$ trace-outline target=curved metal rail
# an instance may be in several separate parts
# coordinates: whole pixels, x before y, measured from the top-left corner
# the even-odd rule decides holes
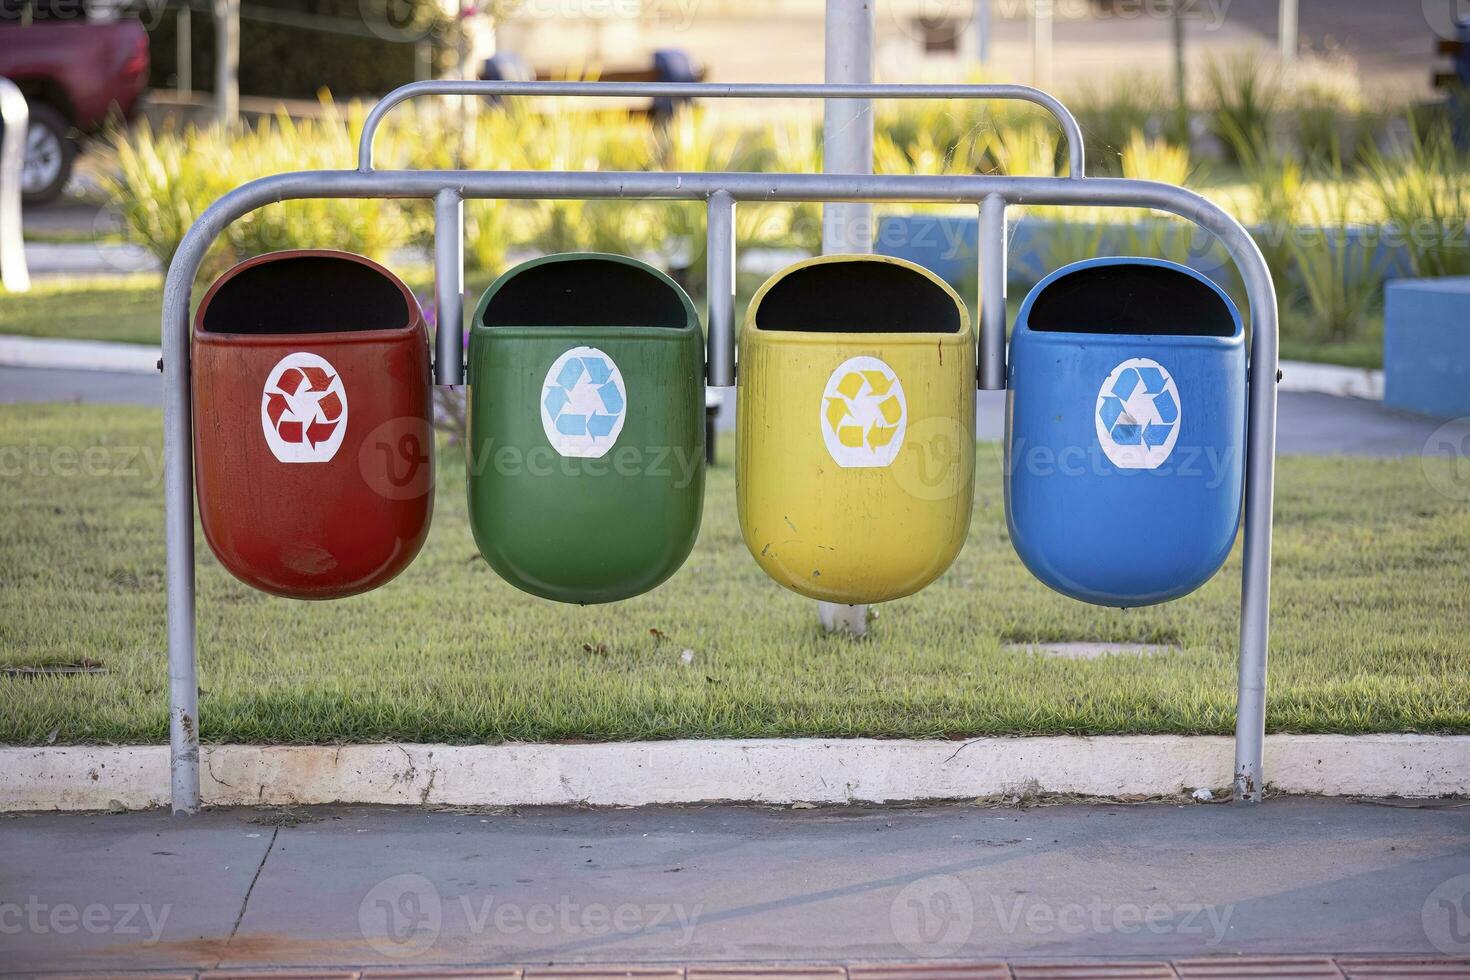
[[[1044,91],[1027,86],[1008,84],[846,84],[842,85],[763,83],[740,84],[611,82],[501,81],[444,80],[409,83],[390,92],[371,109],[359,139],[359,172],[373,171],[373,142],[380,122],[394,107],[411,99],[436,95],[494,97],[527,96],[555,96],[615,98],[781,99],[947,99],[977,101],[1017,101],[1036,105],[1048,111],[1058,123],[1067,140],[1070,176],[1079,178],[1085,175],[1085,142],[1078,121],[1062,102]]]

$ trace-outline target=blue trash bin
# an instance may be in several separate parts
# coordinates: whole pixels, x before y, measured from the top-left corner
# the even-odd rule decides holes
[[[1196,271],[1164,260],[1103,257],[1066,267],[1045,278],[1026,298],[1010,341],[1006,438],[1006,507],[1011,540],[1024,564],[1046,585],[1075,599],[1113,607],[1135,607],[1172,600],[1192,592],[1214,575],[1230,553],[1241,517],[1246,419],[1246,354],[1240,313],[1222,289]]]

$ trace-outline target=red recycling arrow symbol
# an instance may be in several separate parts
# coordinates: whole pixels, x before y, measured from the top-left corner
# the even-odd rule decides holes
[[[295,395],[305,378],[301,370],[293,367],[283,372],[277,383],[277,388],[289,395]]]
[[[278,392],[272,392],[268,394],[267,412],[272,424],[278,426],[282,415],[289,410],[289,405],[284,395]]]
[[[322,368],[314,366],[306,366],[300,369],[305,372],[307,379],[311,382],[310,391],[322,391],[327,389],[335,377]]]
[[[340,416],[342,412],[342,403],[336,392],[330,392],[318,401],[317,405],[323,419],[329,422],[335,422]]]
[[[337,422],[325,422],[313,420],[306,430],[306,437],[314,447],[319,444],[326,441],[331,437],[337,426]]]

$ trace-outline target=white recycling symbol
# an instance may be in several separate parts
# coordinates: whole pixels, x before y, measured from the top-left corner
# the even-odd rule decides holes
[[[606,454],[617,441],[625,420],[627,395],[622,374],[610,356],[595,347],[579,346],[566,351],[555,360],[547,372],[542,390],[540,409],[544,432],[552,447],[563,457],[598,458]]]
[[[272,454],[282,463],[317,463],[331,461],[341,445],[347,428],[348,413],[347,394],[339,372],[323,357],[309,352],[293,352],[280,360],[269,373],[262,392],[261,413],[262,430]]]
[[[859,356],[846,360],[831,373],[823,392],[820,413],[820,423],[825,445],[834,461],[842,468],[877,468],[891,466],[902,447],[907,427],[907,408],[903,385],[892,367],[877,357]]]
[[[1182,411],[1178,388],[1173,378],[1161,364],[1148,358],[1132,358],[1116,366],[1103,383],[1098,394],[1095,416],[1097,437],[1108,459],[1121,469],[1156,469],[1170,457],[1178,438]]]

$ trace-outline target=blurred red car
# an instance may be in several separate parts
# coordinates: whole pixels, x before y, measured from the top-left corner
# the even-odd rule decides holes
[[[22,188],[26,201],[44,201],[58,196],[67,182],[79,147],[78,136],[97,130],[115,110],[125,120],[133,117],[146,91],[150,61],[147,34],[138,19],[98,13],[98,8],[81,0],[0,0],[0,74],[18,85],[27,98],[30,114]]]

